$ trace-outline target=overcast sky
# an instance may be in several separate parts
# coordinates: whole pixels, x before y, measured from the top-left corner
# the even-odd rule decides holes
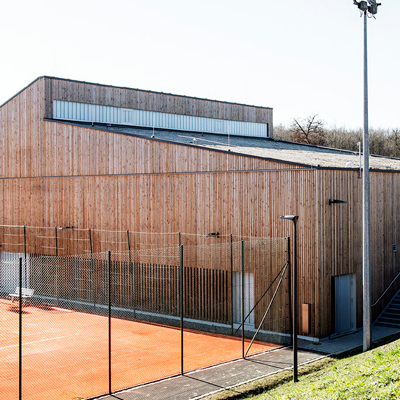
[[[0,25],[1,47],[0,105],[36,78],[43,75],[199,97],[270,107],[274,108],[274,124],[290,125],[293,119],[316,114],[330,127],[359,128],[363,122],[363,20],[352,0],[156,0],[71,0],[67,1],[47,0],[15,0],[1,3],[2,20]],[[377,18],[368,20],[369,62],[370,127],[400,128],[400,45],[400,0],[383,0]]]

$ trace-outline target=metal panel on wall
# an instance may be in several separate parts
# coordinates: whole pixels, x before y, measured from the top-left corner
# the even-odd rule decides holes
[[[94,122],[157,128],[166,129],[207,133],[225,134],[254,137],[268,137],[268,124],[216,119],[183,115],[131,109],[63,101],[55,100],[53,103],[53,118],[57,119],[87,122]]]
[[[356,278],[355,274],[344,274],[346,275],[334,276],[334,302],[335,334],[341,334],[349,332],[353,332],[356,328]]]

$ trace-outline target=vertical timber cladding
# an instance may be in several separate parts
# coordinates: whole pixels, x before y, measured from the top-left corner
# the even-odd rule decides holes
[[[203,235],[217,230],[221,236],[232,234],[237,238],[249,236],[270,237],[292,236],[292,224],[280,219],[280,215],[294,213],[300,216],[298,227],[299,233],[298,242],[300,303],[315,303],[316,264],[318,247],[314,221],[316,205],[316,170],[277,170],[273,171],[182,173],[109,176],[60,177],[17,179],[12,182],[19,193],[30,193],[29,207],[19,207],[15,219],[18,224],[26,223],[32,226],[72,226],[83,229],[129,230],[133,232],[183,232]],[[272,278],[263,271],[255,278],[256,284],[267,286]],[[286,321],[281,328],[276,313],[272,321],[274,329],[286,330]],[[13,202],[3,202],[5,216],[12,211]],[[77,254],[86,254],[87,242],[81,241],[83,247]],[[220,239],[213,237],[207,243],[219,243]],[[261,309],[256,316],[256,322],[263,318]],[[1,184],[8,184],[11,180],[0,180]],[[212,268],[219,269],[222,265],[214,264]],[[279,304],[285,304],[285,298],[281,298]],[[317,334],[312,326],[311,335]],[[55,203],[58,207],[47,207]]]
[[[68,80],[46,77],[46,96],[45,117],[52,118],[52,100],[57,100],[80,103],[85,103],[99,105],[165,113],[186,115],[191,116],[236,121],[262,123],[268,124],[270,137],[272,137],[272,108],[252,106],[183,96],[133,89],[108,86]]]
[[[43,135],[44,95],[44,81],[39,79],[20,92],[0,107],[0,177],[36,176],[41,175],[46,161],[41,155],[42,150],[46,143],[46,139]]]
[[[118,174],[182,172],[193,171],[244,170],[251,170],[285,168],[302,168],[282,162],[209,150],[198,147],[164,142],[157,140],[147,139],[56,122],[43,121],[46,140],[42,144],[40,155],[46,162],[43,167],[43,175],[50,176]],[[38,176],[33,170],[31,176]],[[36,153],[31,157],[39,157]]]
[[[331,281],[334,276],[350,274],[356,274],[357,297],[357,327],[362,325],[362,204],[362,180],[358,176],[358,171],[332,170],[320,170],[319,208],[320,246],[319,258],[318,299],[321,315],[328,315],[327,319],[321,319],[320,331],[322,336],[326,336],[332,333],[330,325],[331,304],[333,299],[331,291]],[[370,176],[371,198],[371,260],[372,282],[372,304],[378,299],[391,282],[398,272],[399,264],[398,253],[393,252],[392,244],[399,243],[400,233],[400,219],[395,215],[400,206],[400,173],[371,171]],[[373,311],[376,318],[385,306],[385,301],[381,301]],[[329,204],[329,199],[345,200],[345,204]],[[400,282],[395,282],[390,297],[400,288]]]

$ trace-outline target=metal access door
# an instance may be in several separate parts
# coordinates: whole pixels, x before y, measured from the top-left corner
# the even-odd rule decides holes
[[[233,272],[233,291],[232,289],[233,296],[233,319],[235,324],[241,324],[242,320],[242,272]],[[246,317],[254,307],[254,274],[250,273],[244,273],[244,317]],[[254,317],[254,311],[252,311],[245,321],[245,326],[254,327],[255,322]]]
[[[351,332],[356,330],[356,279],[355,274],[347,274],[334,277],[334,335],[340,335]]]

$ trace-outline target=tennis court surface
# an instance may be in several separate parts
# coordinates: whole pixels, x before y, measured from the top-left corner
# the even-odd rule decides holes
[[[23,400],[75,400],[109,392],[110,383],[109,364],[109,354],[111,355],[111,389],[114,391],[181,373],[181,329],[155,324],[115,318],[111,318],[111,352],[109,352],[109,321],[107,316],[80,312],[52,306],[23,305],[22,320],[22,382],[21,391]],[[17,400],[19,395],[19,312],[18,303],[7,299],[0,299],[1,326],[0,337],[0,391],[2,399]],[[239,358],[242,354],[242,339],[225,336],[185,330],[183,334],[183,368],[184,372]],[[279,346],[266,343],[257,342],[252,345],[249,355],[270,350]]]

